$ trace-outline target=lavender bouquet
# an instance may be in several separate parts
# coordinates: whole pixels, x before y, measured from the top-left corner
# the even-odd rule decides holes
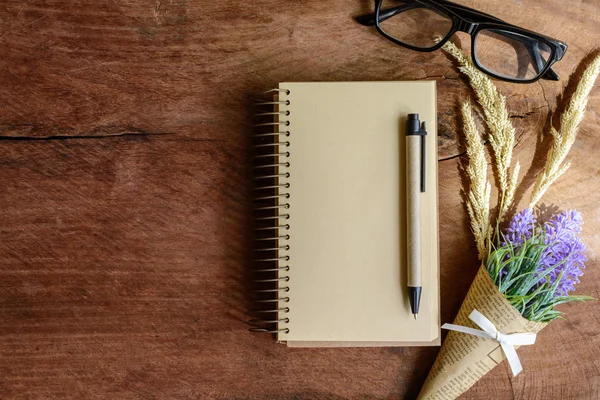
[[[486,147],[477,129],[471,106],[468,102],[461,106],[468,159],[465,169],[469,184],[465,193],[467,210],[481,265],[453,324],[444,324],[441,328],[450,330],[420,393],[419,399],[445,400],[457,398],[505,358],[514,376],[523,370],[516,351],[519,346],[534,344],[538,332],[562,314],[555,307],[564,303],[592,299],[572,294],[585,268],[585,247],[580,237],[583,221],[579,212],[572,210],[560,212],[543,222],[534,212],[536,205],[548,189],[570,166],[566,158],[574,142],[587,105],[587,99],[600,72],[600,56],[593,61],[584,73],[561,119],[560,129],[549,128],[552,140],[545,164],[534,185],[528,207],[510,218],[521,166],[518,161],[513,164],[512,153],[515,142],[515,130],[510,120],[505,100],[488,77],[476,69],[469,57],[449,41],[442,48],[459,62],[460,71],[466,74],[477,97],[488,131],[487,136],[498,189],[498,200],[495,212],[490,211],[491,184],[488,179]]]
[[[559,317],[561,312],[553,308],[557,305],[574,301],[590,300],[590,297],[570,295],[574,290],[585,267],[585,246],[579,237],[583,221],[581,215],[575,210],[566,211],[555,215],[543,225],[538,225],[532,209],[527,208],[513,216],[503,236],[501,246],[491,252],[486,261],[487,270],[498,289],[515,309],[526,319],[535,322],[549,322]]]

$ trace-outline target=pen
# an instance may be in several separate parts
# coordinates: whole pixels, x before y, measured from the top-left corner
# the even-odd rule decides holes
[[[411,310],[416,320],[418,315],[422,288],[421,275],[421,262],[420,193],[425,192],[426,186],[425,178],[426,154],[426,131],[425,122],[420,122],[418,114],[408,114],[406,129],[406,139],[407,213],[407,285]]]

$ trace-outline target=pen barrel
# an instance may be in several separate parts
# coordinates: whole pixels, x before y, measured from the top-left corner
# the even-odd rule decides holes
[[[421,136],[415,135],[410,135],[406,137],[406,156],[407,164],[406,173],[407,183],[406,187],[407,193],[407,285],[414,287],[421,287],[421,260],[420,219],[420,201],[421,179]]]

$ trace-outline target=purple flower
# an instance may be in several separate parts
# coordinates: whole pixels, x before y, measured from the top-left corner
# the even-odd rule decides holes
[[[508,244],[519,247],[527,240],[531,238],[533,234],[536,219],[531,209],[527,208],[522,211],[514,215],[510,222],[508,227],[505,232],[504,236],[504,240],[501,244],[505,246]]]
[[[553,285],[560,276],[562,272],[562,277],[556,289],[555,296],[567,296],[568,293],[575,290],[575,284],[579,282],[579,277],[583,274],[584,262],[588,260],[584,254],[586,247],[578,236],[581,232],[582,218],[580,213],[574,210],[570,210],[554,215],[544,226],[545,237],[543,242],[548,245],[542,254],[537,271],[541,274],[550,268],[555,267],[547,276],[541,279],[540,283],[544,283],[547,279]]]

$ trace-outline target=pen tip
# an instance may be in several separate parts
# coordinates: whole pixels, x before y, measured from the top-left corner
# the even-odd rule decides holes
[[[415,313],[416,314],[412,314],[414,315],[414,319],[417,320],[417,314]]]

